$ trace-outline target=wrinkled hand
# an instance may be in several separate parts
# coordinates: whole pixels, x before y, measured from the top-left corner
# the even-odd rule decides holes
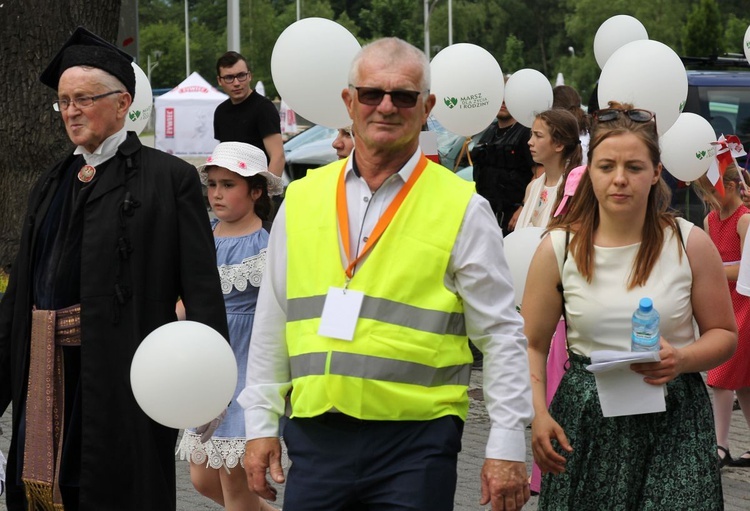
[[[682,372],[683,358],[682,353],[661,336],[660,341],[661,348],[659,354],[661,360],[658,362],[654,362],[631,364],[630,369],[644,376],[644,381],[649,384],[656,385],[660,385],[665,384],[674,379]]]
[[[523,506],[530,498],[530,492],[525,462],[517,462],[494,459],[486,459],[481,472],[481,495],[480,506],[491,502],[492,511],[516,511],[521,510]]]
[[[276,500],[277,491],[266,478],[266,472],[270,470],[270,475],[275,483],[282,484],[285,480],[283,469],[281,465],[281,448],[279,438],[275,437],[267,437],[246,441],[244,464],[248,485],[250,489],[264,499],[272,501]]]
[[[211,438],[213,434],[222,422],[227,414],[226,408],[220,415],[208,423],[203,425],[196,428],[196,433],[200,435],[200,439],[201,443],[205,443]]]
[[[547,413],[538,413],[532,422],[532,449],[534,458],[542,473],[548,473],[559,474],[565,471],[566,458],[557,452],[552,445],[552,439],[556,440],[561,447],[568,452],[574,451],[566,436],[562,427]]]

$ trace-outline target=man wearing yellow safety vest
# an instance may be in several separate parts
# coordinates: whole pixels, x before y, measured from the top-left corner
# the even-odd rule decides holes
[[[453,510],[457,460],[468,405],[467,393],[472,361],[467,336],[484,352],[484,396],[492,422],[482,474],[482,505],[492,501],[492,510],[517,510],[529,499],[524,430],[532,417],[528,363],[521,319],[515,311],[510,273],[503,256],[502,236],[488,203],[467,183],[425,157],[419,147],[420,129],[437,100],[430,92],[429,62],[420,49],[392,37],[366,45],[352,62],[348,86],[341,94],[353,123],[356,147],[351,156],[311,172],[291,185],[276,219],[269,245],[268,264],[259,296],[249,355],[247,385],[238,400],[245,409],[248,439],[244,461],[250,487],[262,497],[274,500],[276,491],[266,478],[267,471],[275,483],[285,483],[277,429],[290,388],[293,413],[283,432],[291,462],[284,497],[284,510],[407,509],[429,511]]]

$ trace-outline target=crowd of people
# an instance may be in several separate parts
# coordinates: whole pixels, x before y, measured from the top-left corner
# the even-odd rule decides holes
[[[535,492],[543,510],[658,509],[715,510],[723,506],[720,470],[725,465],[750,466],[750,452],[731,458],[727,438],[735,395],[750,425],[750,297],[750,262],[742,261],[750,212],[743,203],[750,182],[736,165],[728,165],[719,184],[704,177],[698,182],[710,211],[703,230],[674,215],[663,179],[654,113],[612,100],[606,107],[586,115],[574,88],[555,87],[553,107],[537,115],[530,129],[515,121],[504,106],[472,152],[477,184],[465,181],[421,153],[418,136],[437,99],[430,92],[430,64],[423,52],[398,38],[379,39],[363,47],[353,61],[341,97],[352,121],[332,143],[339,159],[284,187],[280,178],[284,164],[278,114],[270,102],[251,88],[252,75],[245,57],[232,51],[217,59],[217,82],[230,96],[215,112],[216,149],[197,169],[179,159],[141,145],[136,134],[125,131],[125,117],[136,91],[130,56],[81,27],[51,60],[39,79],[57,94],[53,104],[75,149],[43,175],[31,193],[19,252],[0,309],[0,409],[14,407],[6,487],[8,510],[175,510],[175,444],[197,491],[228,510],[273,510],[277,484],[285,483],[284,508],[292,511],[382,509],[452,510],[457,481],[457,460],[469,406],[468,389],[473,362],[470,343],[481,352],[484,400],[491,423],[482,470],[480,503],[496,510],[520,510]],[[137,406],[129,385],[129,365],[139,344],[155,328],[177,319],[199,320],[223,334],[236,356],[239,376],[233,399],[217,419],[179,433],[152,420]],[[666,412],[605,417],[593,374],[586,369],[597,350],[630,351],[631,315],[643,295],[652,298],[661,315],[658,361],[631,365],[646,384],[664,388]],[[530,265],[519,315],[502,235],[532,226],[546,229]],[[536,478],[527,474],[525,429],[530,425]],[[205,184],[214,220],[206,214],[200,183]],[[701,374],[713,389],[713,404]],[[282,463],[284,445],[291,464]]]

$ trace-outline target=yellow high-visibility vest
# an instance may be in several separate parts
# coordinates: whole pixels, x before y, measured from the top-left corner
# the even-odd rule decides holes
[[[455,414],[465,420],[468,409],[467,391],[471,369],[472,355],[468,346],[461,298],[444,287],[444,278],[454,244],[474,189],[473,184],[462,180],[440,165],[430,162],[414,185],[386,230],[356,271],[347,288],[365,293],[352,342],[317,335],[328,287],[343,287],[345,283],[345,265],[341,258],[336,208],[336,191],[343,162],[335,162],[322,168],[310,171],[304,179],[292,183],[286,193],[287,269],[287,315],[286,336],[293,386],[291,399],[294,417],[313,417],[333,409],[363,420],[427,420]]]

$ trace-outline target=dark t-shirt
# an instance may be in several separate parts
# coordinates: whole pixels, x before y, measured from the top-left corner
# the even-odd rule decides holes
[[[471,152],[474,166],[473,170],[477,193],[486,198],[497,216],[503,229],[507,231],[508,222],[523,200],[526,187],[533,177],[533,162],[528,145],[531,130],[517,122],[509,127],[500,128],[494,122],[481,138]]]
[[[271,101],[253,90],[245,100],[238,104],[234,104],[228,99],[216,107],[214,115],[214,138],[222,142],[234,141],[248,143],[261,149],[268,156],[262,140],[269,135],[280,134],[280,119],[277,109]]]

